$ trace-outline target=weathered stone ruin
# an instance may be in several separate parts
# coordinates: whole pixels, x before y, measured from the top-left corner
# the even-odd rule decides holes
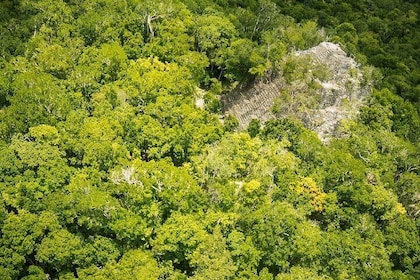
[[[294,55],[299,57],[309,56],[308,62],[315,67],[321,64],[325,66],[330,73],[329,78],[322,80],[315,80],[318,85],[316,92],[319,96],[316,106],[305,109],[303,113],[295,111],[276,115],[271,111],[276,100],[281,96],[281,91],[292,92],[298,87],[302,95],[302,83],[287,82],[281,73],[271,81],[258,81],[247,87],[238,87],[221,97],[223,114],[232,114],[239,120],[239,129],[246,129],[251,119],[258,119],[263,123],[270,119],[278,117],[287,117],[287,114],[292,114],[301,119],[308,128],[316,131],[322,140],[326,140],[333,135],[336,128],[341,120],[354,117],[363,101],[370,91],[369,85],[365,83],[363,75],[358,64],[342,50],[339,45],[328,42],[324,42],[308,50],[295,52]]]

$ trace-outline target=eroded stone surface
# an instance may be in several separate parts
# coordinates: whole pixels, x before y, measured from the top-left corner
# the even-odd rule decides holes
[[[308,55],[312,58],[312,65],[323,64],[327,66],[331,74],[329,79],[322,81],[317,81],[320,86],[318,93],[321,97],[316,109],[309,109],[300,117],[298,112],[294,115],[301,118],[307,127],[317,132],[320,138],[325,141],[334,134],[334,131],[340,121],[344,119],[352,118],[357,112],[364,99],[370,91],[369,87],[363,85],[363,75],[357,63],[343,51],[339,45],[328,42],[323,42],[318,45],[308,50],[296,52],[295,55],[299,56]],[[223,96],[221,100],[224,114],[233,114],[239,121],[239,129],[246,129],[251,119],[258,119],[263,123],[270,119],[277,117],[287,117],[285,116],[275,116],[272,112],[272,108],[275,101],[280,95],[282,89],[293,90],[294,83],[292,82],[286,85],[285,79],[280,75],[270,82],[259,81],[246,88],[238,88]],[[302,85],[296,82],[296,86],[302,86]]]

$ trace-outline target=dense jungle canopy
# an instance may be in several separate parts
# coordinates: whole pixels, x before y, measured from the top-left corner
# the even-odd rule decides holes
[[[170,1],[148,0],[1,0],[0,5],[0,279],[267,279],[420,279],[420,3],[414,0],[200,0]],[[310,48],[324,41],[339,43],[370,76],[366,78],[372,86],[371,93],[355,119],[343,121],[337,129],[336,136],[325,144],[298,119],[291,117],[272,120],[262,125],[255,119],[246,130],[237,130],[237,120],[231,115],[220,121],[220,96],[239,84],[247,84],[283,73],[293,80],[308,71],[304,64],[290,57],[293,52]],[[204,100],[204,109],[196,106],[198,92]],[[301,97],[310,98],[311,90]]]

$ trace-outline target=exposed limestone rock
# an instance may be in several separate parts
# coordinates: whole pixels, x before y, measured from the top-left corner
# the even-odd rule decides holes
[[[298,59],[302,58],[306,68],[295,71],[306,71],[303,78],[296,79],[286,78],[284,73],[279,73],[278,77],[269,82],[259,81],[246,88],[237,88],[221,97],[223,113],[235,115],[239,122],[239,129],[246,129],[251,119],[258,119],[263,123],[268,120],[277,117],[286,117],[292,115],[301,119],[308,128],[316,131],[322,140],[326,140],[333,135],[337,125],[341,120],[351,118],[356,114],[363,100],[370,92],[369,86],[365,85],[363,75],[357,63],[342,50],[339,45],[328,42],[324,42],[308,50],[296,52],[293,56]],[[322,79],[314,74],[320,66],[324,67],[329,73],[328,77]],[[281,109],[274,114],[272,108],[275,103],[281,103]],[[280,96],[284,99],[279,100]]]
[[[196,92],[195,104],[197,108],[204,109],[205,107],[205,102],[204,98],[205,92],[204,90],[197,87],[195,92]]]

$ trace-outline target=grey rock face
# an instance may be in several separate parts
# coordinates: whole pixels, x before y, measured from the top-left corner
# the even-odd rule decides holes
[[[293,53],[295,57],[303,59],[307,72],[306,77],[302,81],[286,79],[284,73],[280,73],[273,81],[259,81],[246,88],[238,88],[221,97],[223,113],[235,115],[239,122],[239,129],[245,129],[252,119],[258,119],[263,123],[270,119],[293,116],[301,119],[306,127],[315,131],[323,141],[327,141],[333,134],[340,121],[354,117],[357,113],[364,99],[370,92],[369,86],[365,85],[363,75],[358,64],[342,50],[339,45],[324,41],[317,46],[307,50]],[[316,69],[322,66],[329,72],[328,77],[321,80],[317,77],[311,74],[312,69]],[[272,109],[276,102],[279,103],[279,97],[285,95],[289,97],[280,101],[282,109],[274,114]],[[305,107],[304,99],[316,100],[316,104]],[[308,83],[317,84],[317,87],[310,89]]]

